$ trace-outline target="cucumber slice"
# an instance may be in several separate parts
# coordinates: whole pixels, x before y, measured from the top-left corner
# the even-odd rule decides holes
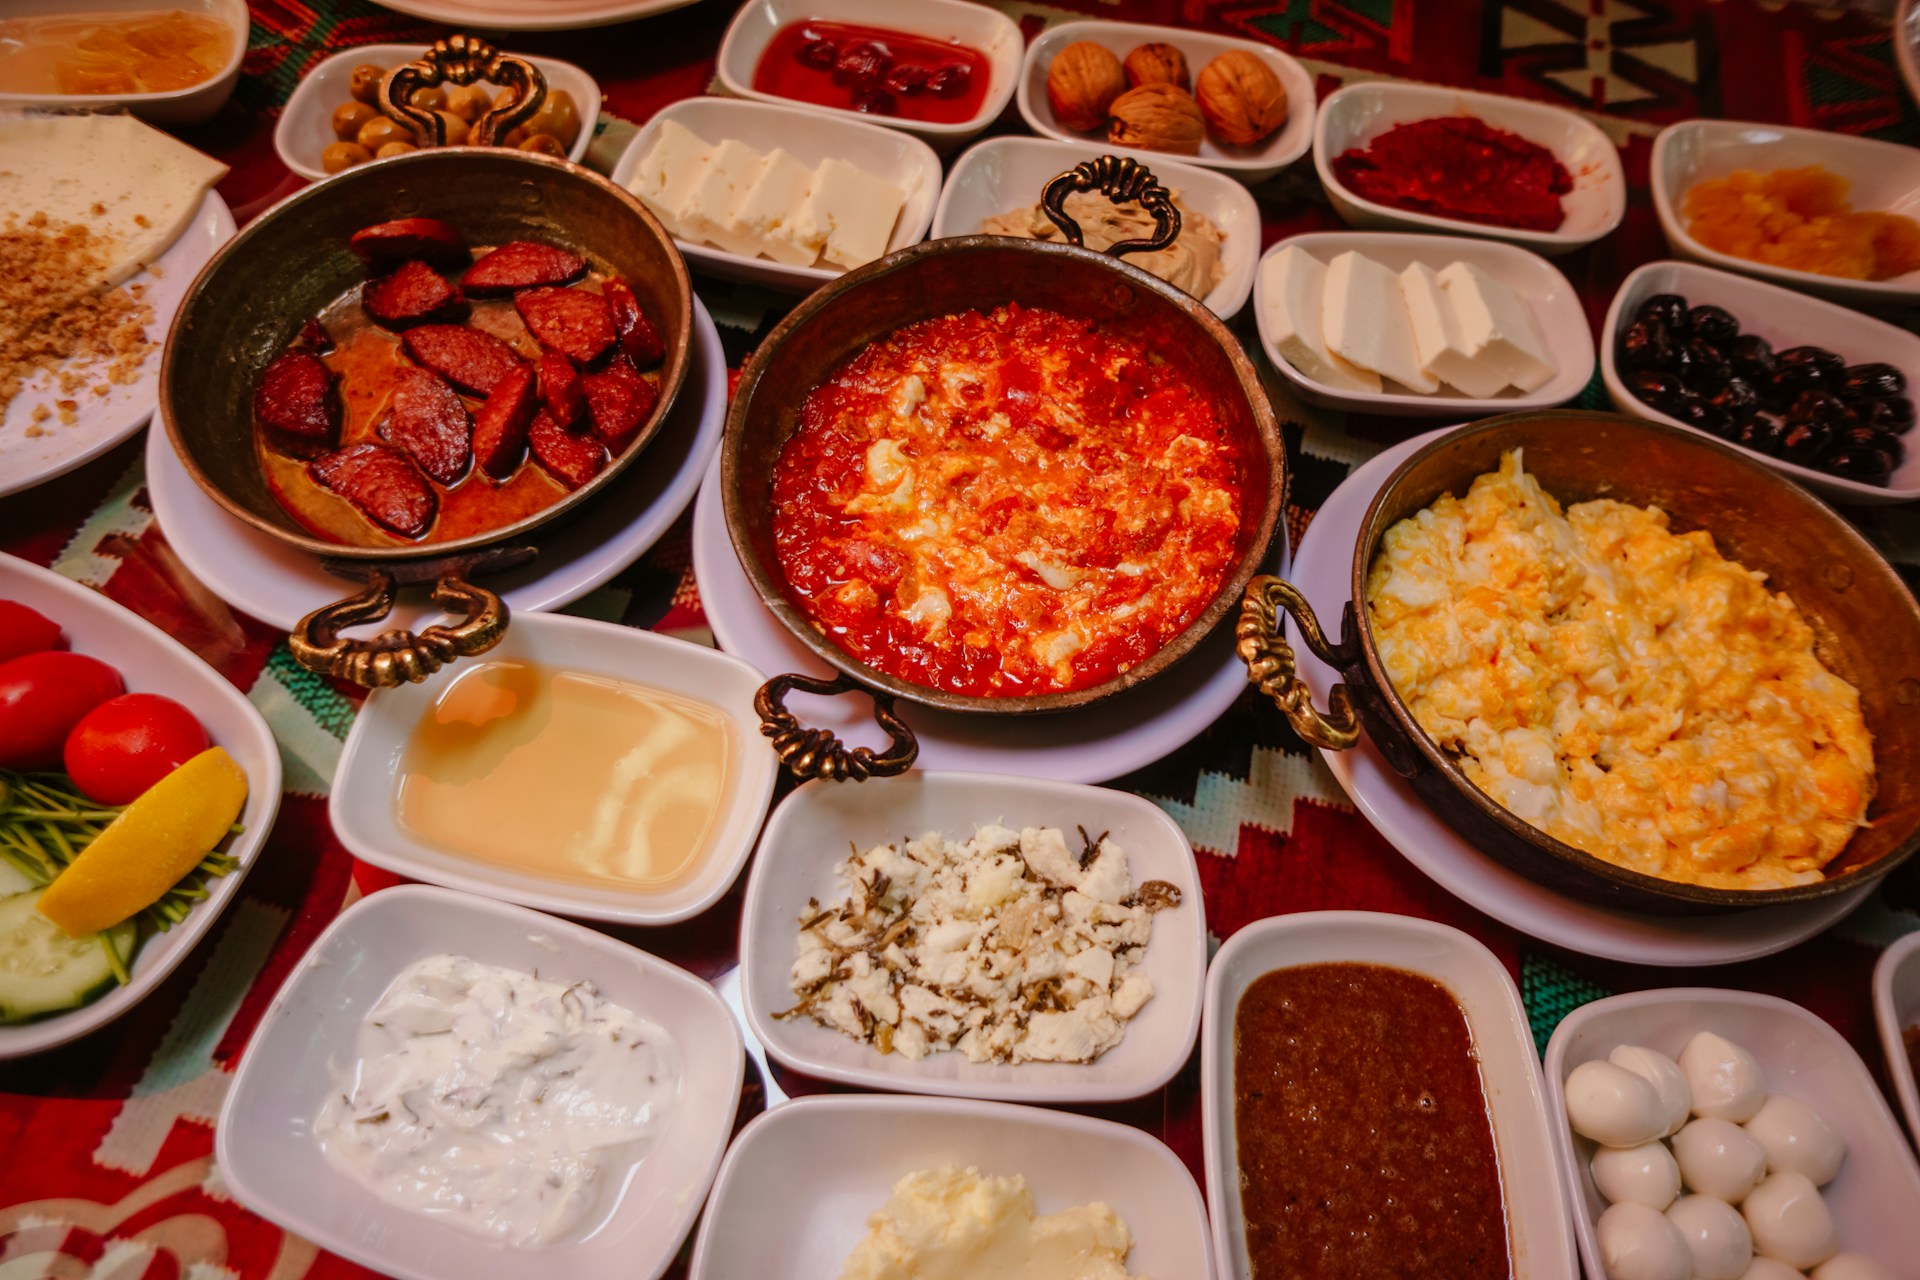
[[[97,935],[72,940],[36,910],[42,890],[0,899],[0,1023],[20,1022],[54,1012],[80,1007],[117,985],[113,967]],[[105,932],[124,965],[130,960],[137,940],[138,926],[129,920]]]

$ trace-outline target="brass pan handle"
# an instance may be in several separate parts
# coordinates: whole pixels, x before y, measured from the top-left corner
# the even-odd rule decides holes
[[[876,723],[890,735],[890,745],[882,754],[864,746],[849,749],[829,729],[804,727],[784,706],[784,697],[790,689],[825,696],[867,688],[843,674],[825,680],[798,674],[782,674],[767,681],[755,694],[755,709],[761,720],[761,732],[770,739],[784,766],[800,780],[822,779],[862,781],[871,776],[894,776],[906,771],[917,757],[918,743],[912,729],[896,714],[892,694],[870,689]]]
[[[1170,193],[1143,164],[1134,159],[1107,155],[1082,163],[1050,180],[1043,191],[1042,208],[1071,244],[1080,247],[1084,242],[1079,222],[1067,214],[1064,206],[1069,193],[1098,190],[1116,203],[1133,201],[1155,218],[1155,232],[1151,238],[1118,241],[1104,251],[1111,256],[1163,250],[1172,245],[1181,231],[1182,219]]]
[[[389,615],[398,595],[394,579],[386,570],[373,570],[366,588],[355,596],[314,611],[300,621],[288,638],[293,657],[306,669],[373,689],[420,681],[460,657],[476,655],[493,647],[503,637],[509,621],[509,608],[498,594],[452,573],[438,578],[431,599],[464,619],[455,626],[435,624],[417,634],[405,628],[391,629],[370,640],[347,639],[339,633],[348,627],[376,621]]]
[[[1346,684],[1337,682],[1330,691],[1326,714],[1312,706],[1311,691],[1297,673],[1294,651],[1284,638],[1278,615],[1282,609],[1295,620],[1310,651],[1337,670],[1345,671],[1356,657],[1350,646],[1329,642],[1304,596],[1291,584],[1267,574],[1251,579],[1243,597],[1240,616],[1235,630],[1237,655],[1247,664],[1250,681],[1284,713],[1295,732],[1313,746],[1333,750],[1349,750],[1359,742],[1359,724]]]
[[[424,145],[435,147],[446,145],[445,121],[436,113],[412,104],[413,91],[448,83],[464,86],[483,80],[499,84],[512,91],[508,101],[490,108],[473,124],[468,138],[471,145],[494,146],[538,112],[548,92],[543,73],[527,59],[503,53],[484,39],[457,33],[436,42],[420,59],[392,69],[382,80],[377,105],[389,117],[408,128]]]

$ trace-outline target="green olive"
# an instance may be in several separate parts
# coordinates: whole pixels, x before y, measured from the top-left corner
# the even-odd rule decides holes
[[[568,152],[556,138],[549,134],[537,133],[528,136],[518,144],[518,150],[566,159]]]
[[[329,145],[322,151],[322,167],[328,174],[334,174],[358,164],[367,162],[375,158],[369,150],[353,142],[341,141]]]
[[[362,103],[373,104],[378,96],[380,85],[386,73],[386,69],[370,64],[360,64],[352,70],[350,78],[350,93],[352,98]]]
[[[563,90],[552,90],[547,95],[540,108],[524,125],[530,135],[546,134],[556,138],[565,150],[571,148],[580,135],[581,122],[578,110],[570,94]]]
[[[375,158],[381,159],[413,152],[418,149],[413,143],[397,140],[384,143],[375,151]]]
[[[466,121],[449,111],[442,110],[435,112],[443,122],[445,137],[445,145],[454,146],[464,145],[469,139],[469,126]]]
[[[448,96],[445,90],[439,87],[423,87],[414,90],[410,98],[410,105],[428,110],[439,111],[447,106]]]
[[[385,144],[394,141],[413,142],[412,132],[384,115],[367,120],[356,136],[356,141],[363,147],[376,152]]]
[[[485,90],[477,86],[452,86],[447,91],[446,109],[470,125],[486,111],[490,104]]]
[[[337,138],[347,142],[356,139],[361,128],[370,120],[380,115],[376,108],[360,101],[348,101],[337,108],[332,115],[332,128]]]

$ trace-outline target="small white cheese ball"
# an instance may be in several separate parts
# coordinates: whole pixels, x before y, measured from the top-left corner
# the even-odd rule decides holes
[[[1693,1280],[1739,1280],[1752,1261],[1755,1246],[1748,1227],[1739,1213],[1723,1201],[1707,1195],[1690,1195],[1681,1198],[1667,1212],[1668,1219],[1679,1231],[1691,1255]]]
[[[1599,1148],[1590,1163],[1595,1185],[1610,1204],[1635,1203],[1663,1212],[1678,1195],[1681,1184],[1681,1171],[1665,1144],[1657,1140],[1629,1148]]]
[[[1678,1229],[1660,1212],[1640,1203],[1616,1203],[1603,1213],[1596,1224],[1596,1237],[1607,1280],[1688,1280],[1692,1273],[1692,1256]]]
[[[1815,1268],[1812,1274],[1814,1280],[1897,1280],[1894,1271],[1875,1259],[1856,1252],[1842,1252]]]
[[[1739,1124],[1751,1119],[1759,1110],[1766,1096],[1764,1074],[1756,1058],[1747,1050],[1714,1033],[1703,1031],[1695,1035],[1683,1049],[1679,1061],[1691,1091],[1692,1108],[1695,1115],[1723,1119]]]
[[[1829,1260],[1838,1250],[1837,1232],[1831,1216],[1816,1186],[1802,1174],[1788,1172],[1771,1174],[1749,1194],[1741,1209],[1757,1252],[1803,1270]]]
[[[1837,1174],[1846,1154],[1846,1143],[1811,1106],[1797,1099],[1772,1093],[1745,1128],[1766,1152],[1770,1172],[1800,1172],[1817,1186],[1824,1186]]]
[[[1674,1060],[1655,1050],[1638,1045],[1621,1045],[1612,1050],[1607,1060],[1639,1076],[1652,1085],[1661,1102],[1667,1128],[1662,1136],[1677,1132],[1687,1121],[1691,1108],[1691,1092],[1685,1075]]]
[[[1672,1137],[1673,1154],[1686,1187],[1692,1191],[1720,1199],[1737,1206],[1767,1175],[1767,1154],[1759,1142],[1740,1126],[1714,1117],[1693,1120]]]
[[[1592,1060],[1577,1065],[1564,1083],[1568,1117],[1575,1131],[1604,1146],[1631,1147],[1657,1139],[1665,1133],[1665,1117],[1653,1086],[1636,1074],[1606,1061]]]
[[[1739,1280],[1807,1280],[1802,1272],[1774,1259],[1762,1257],[1755,1257],[1749,1267]]]

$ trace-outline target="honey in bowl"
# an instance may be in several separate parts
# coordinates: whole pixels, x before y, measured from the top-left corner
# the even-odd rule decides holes
[[[33,16],[0,20],[0,92],[31,94],[120,95],[184,90],[213,79],[227,63],[236,35],[230,26],[204,14],[172,10],[137,14],[106,12]]]
[[[436,848],[555,880],[649,892],[669,890],[692,879],[709,851],[734,761],[732,733],[720,710],[708,704],[638,683],[518,661],[489,661],[459,672],[421,719],[403,753],[397,792],[398,823],[413,837]]]

